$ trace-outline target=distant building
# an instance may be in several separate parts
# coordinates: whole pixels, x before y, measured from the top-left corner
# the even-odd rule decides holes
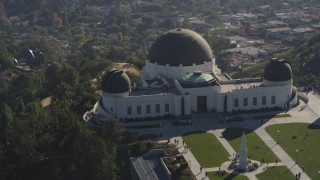
[[[245,37],[239,36],[230,36],[225,38],[229,39],[230,41],[234,41],[238,43],[241,42],[245,42],[249,40]]]
[[[290,27],[280,27],[282,28],[277,28],[267,29],[267,30],[266,34],[268,38],[273,38],[275,39],[280,38],[284,36],[290,35],[291,33],[292,32]]]
[[[189,18],[189,21],[192,27],[197,30],[200,31],[204,29],[207,25],[207,23],[205,21],[195,17],[191,18]]]
[[[300,28],[292,29],[293,33],[311,33],[315,31],[314,29],[306,27],[307,28]]]
[[[246,54],[252,57],[264,57],[268,55],[268,51],[263,50],[258,48],[252,47],[246,47],[240,48],[242,47],[236,47],[238,48],[234,48],[226,50],[226,52],[235,53],[239,53]]]
[[[265,67],[263,78],[226,79],[219,68],[215,65],[215,58],[210,47],[204,38],[195,32],[187,29],[175,29],[169,31],[158,37],[151,47],[144,67],[141,72],[141,82],[137,84],[132,85],[128,76],[122,71],[118,70],[114,70],[107,74],[104,79],[102,85],[101,95],[98,101],[94,106],[92,110],[85,113],[83,118],[89,125],[99,125],[111,117],[115,117],[121,120],[129,121],[136,118],[143,118],[173,116],[179,117],[195,113],[208,112],[228,113],[240,111],[257,110],[271,108],[288,109],[297,102],[297,97],[292,85],[292,72],[290,64],[286,61],[271,60]],[[245,52],[258,55],[266,52],[252,47],[248,47]]]
[[[295,38],[299,38],[299,40],[306,39],[310,36],[309,35],[315,32],[315,30],[311,28],[307,27],[305,28],[297,28],[292,30],[295,37]]]

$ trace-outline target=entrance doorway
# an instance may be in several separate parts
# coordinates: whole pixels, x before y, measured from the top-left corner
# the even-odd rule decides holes
[[[197,99],[197,110],[199,113],[203,112],[207,112],[207,96],[198,96]]]

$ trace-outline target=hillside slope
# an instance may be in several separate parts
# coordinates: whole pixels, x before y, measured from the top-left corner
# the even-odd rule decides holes
[[[290,62],[293,70],[294,83],[296,86],[311,85],[315,88],[319,90],[320,88],[320,33],[307,40],[290,49],[289,50],[278,55],[276,57],[280,59],[284,59]],[[242,69],[232,74],[232,78],[249,77],[258,77],[263,76],[263,70],[264,66],[269,60],[265,60],[260,63],[254,66],[248,68]]]

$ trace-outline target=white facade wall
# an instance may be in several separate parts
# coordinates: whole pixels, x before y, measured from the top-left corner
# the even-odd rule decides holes
[[[235,90],[232,92],[219,94],[219,101],[222,102],[217,105],[219,105],[218,110],[221,112],[225,111],[224,110],[224,97],[227,93],[228,99],[228,108],[227,108],[229,112],[233,111],[242,110],[249,110],[265,108],[272,108],[276,107],[285,108],[292,94],[291,87],[285,86],[274,86],[272,87],[260,87],[248,89],[241,89]],[[257,101],[256,105],[253,104],[253,98],[256,97]],[[272,103],[272,96],[274,96],[276,102]],[[264,105],[263,102],[263,97],[267,98],[266,99],[266,103]],[[238,106],[235,105],[235,99],[238,99]],[[245,105],[245,98],[247,98],[247,105]]]
[[[208,62],[204,62],[203,64],[197,65],[195,64],[191,66],[181,66],[183,65],[177,66],[161,65],[156,64],[158,63],[152,63],[148,60],[144,61],[146,62],[145,66],[143,70],[143,75],[145,80],[148,79],[152,79],[156,78],[158,74],[163,77],[167,78],[168,79],[177,79],[189,73],[193,73],[195,71],[207,72],[211,72],[213,73],[215,69],[215,60],[213,57],[212,61]]]
[[[119,119],[132,118],[157,117],[171,114],[170,115],[178,116],[182,115],[182,96],[184,99],[184,114],[189,115],[194,112],[198,112],[198,104],[197,100],[198,96],[207,96],[207,111],[215,111],[221,113],[225,112],[225,97],[227,94],[227,112],[231,112],[241,110],[251,110],[265,108],[271,108],[275,107],[286,108],[289,100],[292,94],[292,88],[291,83],[287,83],[287,85],[269,86],[264,86],[246,89],[233,89],[232,91],[220,93],[220,86],[196,88],[191,88],[183,89],[183,95],[171,94],[143,95],[139,96],[127,96],[127,94],[113,94],[103,93],[101,97],[102,105],[106,110],[102,109],[100,102],[95,105],[94,112],[99,115],[105,120],[113,114],[113,115]],[[169,112],[164,111],[167,103],[169,106]],[[258,99],[256,105],[252,104],[254,98]],[[158,103],[160,107],[159,112],[155,111]],[[141,108],[141,113],[138,113],[137,108],[139,105]],[[147,105],[150,105],[150,113],[147,112]],[[266,97],[266,104],[262,103],[264,97]],[[238,99],[238,106],[235,105],[235,99]],[[131,107],[131,113],[128,114],[128,107]],[[274,95],[275,102],[272,104],[272,98]],[[247,104],[244,103],[246,97],[247,101]]]
[[[111,114],[118,118],[118,119],[131,118],[157,117],[159,116],[170,115],[178,116],[181,115],[182,97],[184,97],[184,109],[185,115],[191,114],[190,101],[190,97],[187,95],[182,96],[178,96],[173,94],[159,94],[155,95],[130,96],[125,97],[105,96],[101,96],[102,98],[103,105],[106,109],[105,111],[98,102],[99,107],[98,108],[98,114],[109,118]],[[166,104],[169,104],[169,109],[166,113]],[[147,106],[150,106],[150,114],[147,110]],[[127,112],[129,107],[131,107],[131,113]],[[141,109],[141,113],[138,112],[138,105]],[[159,104],[159,112],[155,111]]]

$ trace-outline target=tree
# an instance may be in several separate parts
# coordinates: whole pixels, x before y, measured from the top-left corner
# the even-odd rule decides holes
[[[6,10],[2,2],[0,2],[0,17],[4,16],[5,18],[7,15]]]
[[[72,87],[74,87],[78,84],[79,80],[79,74],[74,67],[70,66],[65,66],[62,68],[61,75],[61,82],[64,82],[68,84]]]
[[[25,102],[29,102],[34,99],[36,91],[37,86],[37,82],[35,76],[34,76],[27,74],[22,73],[12,80],[12,82],[9,87],[9,94],[14,97],[16,97],[20,96],[23,100]]]
[[[108,146],[109,145],[117,144],[122,140],[123,136],[123,131],[122,127],[119,122],[119,121],[113,118],[109,119],[108,119],[103,128],[102,132],[102,136]]]
[[[83,43],[83,45],[82,45],[80,50],[81,50],[83,57],[83,58],[94,59],[96,58],[97,54],[94,49],[92,45],[92,43],[87,41],[88,42]]]
[[[146,12],[159,12],[163,9],[162,8],[161,4],[157,3],[144,2],[143,5],[143,10]]]
[[[119,32],[118,31],[117,36],[118,41],[122,41],[123,40],[123,36],[121,32]]]
[[[21,97],[17,97],[15,100],[15,107],[14,105],[15,109],[15,112],[20,115],[24,115],[25,111],[25,105],[23,99]]]
[[[174,28],[175,24],[174,23],[171,19],[167,18],[167,19],[162,20],[159,25],[160,28],[170,29]]]
[[[74,95],[74,89],[68,84],[64,82],[63,82],[59,84],[54,92],[55,93],[55,97],[58,99],[63,101],[64,108],[68,108],[71,102],[72,102],[72,98]]]
[[[154,18],[150,15],[145,15],[142,17],[142,21],[144,24],[145,28],[152,28],[154,24]]]
[[[48,92],[52,92],[56,87],[60,81],[61,77],[60,71],[60,67],[56,64],[54,64],[52,65],[46,69],[45,73],[46,85]]]
[[[56,29],[60,29],[62,25],[62,21],[61,16],[60,18],[57,12],[54,12],[53,15],[53,24]]]
[[[2,108],[0,115],[1,119],[0,124],[1,135],[0,133],[0,143],[3,139],[3,133],[5,129],[8,125],[10,123],[14,120],[14,114],[12,110],[7,104],[3,104],[2,106],[1,104],[1,110]]]
[[[11,22],[8,18],[4,16],[0,16],[0,28],[1,28],[5,30],[9,30],[11,27]]]
[[[9,67],[12,67],[14,63],[14,62],[12,54],[8,51],[5,44],[0,43],[0,46],[5,48],[1,48],[0,51],[0,66],[5,69]]]

